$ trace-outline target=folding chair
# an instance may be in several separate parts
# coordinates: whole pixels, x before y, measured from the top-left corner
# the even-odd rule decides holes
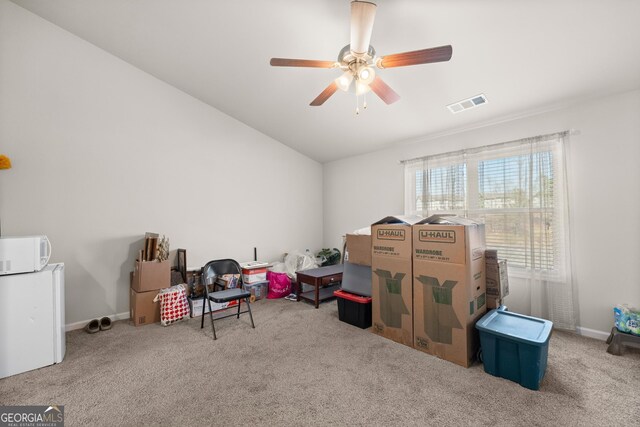
[[[238,301],[238,308],[237,313],[230,314],[225,316],[219,317],[215,320],[220,320],[228,317],[235,316],[239,319],[240,314],[249,313],[251,321],[252,328],[255,328],[249,301],[251,294],[242,288],[242,284],[241,267],[237,261],[230,259],[209,261],[202,269],[202,282],[205,294],[205,299],[208,304],[213,333],[214,340],[217,339],[212,310],[211,302],[218,303],[222,303]],[[238,275],[237,288],[225,289],[223,284],[218,283],[218,279],[227,274]],[[204,317],[205,305],[203,304],[201,323],[201,330],[204,326]],[[241,302],[244,300],[247,305],[247,311],[241,311]],[[209,292],[209,286],[213,286],[213,292]],[[223,290],[216,291],[216,287],[222,287]]]

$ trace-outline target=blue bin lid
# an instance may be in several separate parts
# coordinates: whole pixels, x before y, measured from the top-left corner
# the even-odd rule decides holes
[[[551,321],[546,320],[524,315],[507,311],[502,307],[492,310],[480,319],[476,324],[476,328],[483,332],[488,332],[496,335],[523,343],[542,346],[548,342],[553,325]]]

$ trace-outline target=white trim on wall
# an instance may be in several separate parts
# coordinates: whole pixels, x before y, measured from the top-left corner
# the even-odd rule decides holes
[[[82,329],[86,325],[93,319],[89,319],[83,321],[71,323],[65,325],[65,331],[68,332],[75,330]],[[121,320],[125,320],[130,318],[130,312],[123,312],[119,313],[109,316],[104,316],[109,318],[113,321]]]
[[[596,339],[602,341],[606,341],[610,333],[602,331],[581,327],[577,327],[576,330],[579,335],[587,337]],[[76,322],[65,325],[66,332],[81,329],[93,319],[89,319],[84,321]],[[124,312],[108,316],[112,321],[125,320],[130,319],[130,312]]]
[[[578,326],[576,330],[578,334],[583,336],[592,338],[603,341],[606,341],[608,337],[610,334],[610,332],[607,332],[591,329]]]

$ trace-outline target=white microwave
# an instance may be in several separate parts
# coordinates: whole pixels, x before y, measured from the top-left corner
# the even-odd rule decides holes
[[[0,237],[0,275],[5,275],[23,273],[36,272],[41,270],[48,264],[51,254],[51,246],[47,237],[43,235],[39,236],[7,237]]]

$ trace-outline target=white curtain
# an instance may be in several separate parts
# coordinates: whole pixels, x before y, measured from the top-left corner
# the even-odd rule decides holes
[[[573,289],[570,249],[570,235],[565,155],[569,132],[563,132],[478,148],[405,161],[405,213],[427,216],[436,213],[452,213],[476,219],[485,224],[487,247],[497,249],[500,257],[508,260],[510,295],[505,301],[519,312],[551,320],[557,328],[574,330],[577,323],[577,312]]]

